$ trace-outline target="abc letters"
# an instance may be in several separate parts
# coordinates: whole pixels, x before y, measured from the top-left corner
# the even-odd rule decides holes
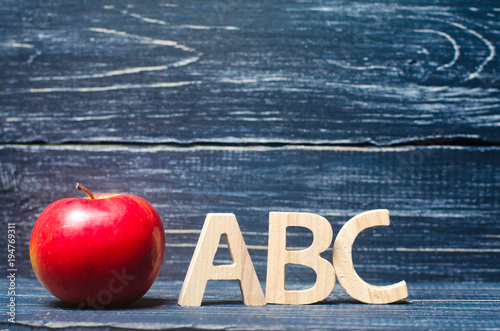
[[[289,212],[270,212],[269,217],[269,233],[266,296],[263,292],[234,214],[208,214],[205,221],[179,296],[178,304],[182,306],[200,306],[208,280],[239,280],[244,305],[289,304],[308,304],[317,302],[327,297],[333,289],[337,279],[346,292],[355,299],[365,303],[376,304],[383,304],[395,302],[407,298],[408,294],[405,281],[386,286],[377,286],[367,283],[359,277],[354,268],[351,254],[353,242],[362,230],[375,226],[389,225],[389,211],[383,209],[364,212],[352,218],[341,228],[335,240],[333,250],[333,264],[319,255],[330,246],[333,236],[332,228],[326,219],[316,214]],[[290,263],[306,265],[316,272],[316,282],[312,287],[300,290],[285,290],[285,265]],[[300,250],[286,250],[286,229],[289,225],[308,228],[313,234],[313,241],[310,247]],[[224,234],[233,260],[231,264],[214,266],[213,261],[222,234]]]

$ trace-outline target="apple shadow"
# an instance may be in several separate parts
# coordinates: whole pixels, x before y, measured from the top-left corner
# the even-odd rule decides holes
[[[94,307],[87,305],[82,307],[72,304],[57,299],[53,299],[45,304],[51,308],[69,310],[103,310],[107,311],[120,310],[147,309],[164,306],[170,306],[178,303],[175,299],[161,298],[156,298],[144,297],[130,304],[121,306]]]

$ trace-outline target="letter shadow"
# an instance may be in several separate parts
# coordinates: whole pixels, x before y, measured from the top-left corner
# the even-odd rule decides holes
[[[338,304],[348,304],[369,305],[380,305],[378,304],[367,304],[352,298],[328,298],[326,299],[321,301],[313,304],[314,305],[326,305],[333,304],[331,305]],[[413,303],[409,300],[406,299],[395,302],[386,304],[380,304],[383,305],[400,305],[409,304]]]

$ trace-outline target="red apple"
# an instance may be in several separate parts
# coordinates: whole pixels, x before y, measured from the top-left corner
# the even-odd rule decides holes
[[[164,228],[158,213],[147,201],[135,195],[105,193],[94,195],[78,183],[76,188],[89,194],[90,198],[81,199],[71,198],[59,200],[51,204],[41,213],[34,226],[30,242],[30,258],[36,276],[46,289],[63,301],[83,307],[102,308],[108,306],[122,306],[136,301],[148,291],[158,275],[164,258],[165,244]]]

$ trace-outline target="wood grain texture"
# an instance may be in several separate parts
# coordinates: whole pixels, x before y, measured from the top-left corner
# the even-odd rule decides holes
[[[429,1],[408,2],[381,1],[371,4],[359,1],[341,3],[320,1],[172,1],[168,3],[153,1],[133,1],[126,4],[104,4],[99,1],[64,3],[58,0],[21,2],[10,0],[1,3],[0,64],[0,142],[66,142],[229,143],[398,144],[425,140],[437,145],[448,139],[470,139],[479,143],[500,143],[499,122],[500,13],[491,1]]]
[[[167,243],[165,261],[159,277],[163,279],[183,280],[207,213],[235,213],[259,278],[265,280],[267,260],[268,219],[270,211],[294,211],[315,213],[324,217],[330,222],[335,234],[352,217],[366,210],[385,208],[391,211],[391,226],[367,229],[358,236],[353,249],[353,258],[358,274],[368,282],[390,284],[400,281],[498,281],[500,273],[498,259],[500,248],[498,220],[500,208],[500,149],[496,147],[436,147],[356,148],[296,146],[282,147],[201,147],[181,148],[162,146],[147,147],[79,145],[55,146],[0,146],[1,215],[2,228],[9,222],[16,222],[19,233],[17,255],[20,275],[33,276],[29,263],[28,244],[32,227],[40,212],[50,203],[61,198],[87,196],[73,187],[78,180],[93,192],[124,192],[142,196],[157,209],[164,223]],[[290,230],[288,243],[293,247],[308,247],[312,240],[310,234]],[[291,269],[287,281],[310,281],[315,275],[304,269]],[[0,272],[4,272],[6,260],[1,260]],[[331,262],[331,247],[324,255]],[[216,261],[229,258],[216,255]]]
[[[313,329],[317,330],[348,329],[362,330],[366,329],[393,330],[409,329],[422,330],[495,330],[500,328],[500,307],[498,303],[500,295],[500,283],[446,283],[438,282],[409,284],[410,298],[400,304],[382,305],[365,305],[353,300],[338,286],[327,299],[318,304],[305,306],[271,305],[260,307],[249,307],[242,304],[237,282],[213,282],[207,290],[207,302],[200,307],[181,307],[177,305],[176,300],[182,281],[157,281],[143,299],[139,300],[128,309],[110,310],[76,310],[56,299],[40,286],[35,279],[18,279],[20,292],[16,330],[30,330],[34,327],[47,328],[95,328],[126,329],[195,329],[228,330],[232,329],[257,330],[298,330]],[[7,279],[0,279],[0,288],[7,288]],[[0,325],[3,329],[8,325],[2,321]],[[5,293],[1,292],[0,296],[3,301]]]

